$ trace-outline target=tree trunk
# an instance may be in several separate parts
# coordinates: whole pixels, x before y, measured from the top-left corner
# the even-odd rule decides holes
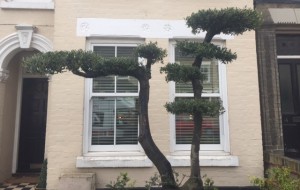
[[[190,162],[191,162],[190,174],[189,178],[182,187],[183,190],[198,190],[203,188],[203,182],[201,178],[200,166],[199,161],[199,156],[200,144],[201,136],[202,122],[203,118],[201,113],[199,112],[195,112],[193,116],[194,125],[192,141],[191,146]],[[198,80],[193,80],[192,83],[194,94],[194,98],[197,99],[201,99],[202,91],[203,88],[201,82]]]
[[[148,113],[149,91],[150,87],[148,79],[141,79],[139,80],[140,84],[139,100],[140,104],[139,107],[140,111],[139,116],[140,132],[139,137],[139,141],[144,150],[146,154],[156,167],[161,177],[162,185],[163,189],[176,189],[176,183],[174,178],[173,171],[171,165],[164,155],[163,155],[154,142],[153,139],[151,135],[149,123]]]

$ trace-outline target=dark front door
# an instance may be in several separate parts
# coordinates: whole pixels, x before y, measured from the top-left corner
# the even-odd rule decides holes
[[[300,60],[295,60],[278,60],[279,64],[280,91],[281,101],[282,120],[283,126],[283,133],[285,152],[286,155],[292,157],[300,157]]]
[[[21,115],[20,130],[19,143],[18,166],[18,172],[36,172],[40,170],[42,163],[44,159],[45,137],[46,127],[47,105],[48,89],[48,78],[27,78],[23,80],[23,89],[22,96]]]

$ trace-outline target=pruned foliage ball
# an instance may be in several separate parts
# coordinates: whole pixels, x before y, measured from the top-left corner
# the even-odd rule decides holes
[[[187,25],[192,28],[192,32],[195,34],[201,31],[207,31],[211,37],[212,36],[222,33],[226,34],[237,35],[242,34],[243,32],[252,30],[256,28],[261,24],[262,18],[260,14],[256,11],[252,9],[228,8],[218,10],[216,9],[200,10],[196,13],[192,13],[191,16],[187,17],[186,20]]]
[[[214,58],[219,60],[223,63],[228,63],[237,58],[237,57],[236,53],[232,53],[231,51],[224,47],[220,47],[211,43],[206,43],[191,41],[178,41],[176,45],[182,55],[195,57],[197,59],[204,59],[202,58],[208,59],[212,59]]]
[[[194,79],[197,80],[201,80],[205,79],[205,76],[201,73],[199,68],[185,65],[180,65],[176,63],[172,64],[168,64],[164,67],[161,67],[161,72],[165,72],[166,74],[166,81],[182,82],[184,83],[189,82]]]
[[[166,103],[165,106],[168,112],[172,113],[173,114],[182,114],[184,113],[193,115],[193,114],[198,112],[208,116],[215,116],[221,114],[225,111],[222,105],[222,101],[219,99],[214,100],[210,101],[205,99],[179,99],[174,102]]]

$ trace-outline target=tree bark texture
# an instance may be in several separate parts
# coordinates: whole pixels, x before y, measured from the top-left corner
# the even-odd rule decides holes
[[[164,155],[161,152],[156,145],[151,135],[148,114],[149,91],[150,87],[148,79],[141,79],[139,80],[140,84],[139,101],[140,102],[139,109],[140,109],[139,118],[140,128],[139,141],[144,150],[146,154],[156,167],[161,177],[163,190],[164,189],[176,189],[176,183],[174,178],[173,171],[171,165]]]
[[[199,160],[200,143],[201,139],[202,123],[203,118],[202,113],[198,112],[195,112],[193,116],[194,125],[193,134],[191,145],[190,162],[191,163],[190,174],[189,178],[185,183],[182,188],[182,189],[187,190],[198,190],[202,188],[203,186],[203,182],[201,176]],[[202,91],[203,87],[200,81],[198,80],[192,80],[192,85],[195,99],[201,99]],[[196,67],[198,67],[200,70],[201,64],[202,63],[198,64],[200,63],[192,65]]]

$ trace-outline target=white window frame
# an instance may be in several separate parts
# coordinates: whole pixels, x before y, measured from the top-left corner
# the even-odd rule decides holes
[[[115,93],[117,92],[111,93],[96,93],[92,92],[92,89],[93,79],[86,79],[86,84],[87,88],[86,93],[86,97],[88,100],[88,104],[85,105],[89,106],[88,116],[88,130],[89,148],[88,148],[90,152],[95,152],[99,151],[106,152],[115,152],[119,151],[123,152],[130,151],[141,151],[141,147],[139,143],[135,145],[92,145],[91,141],[92,137],[92,125],[91,127],[92,119],[91,115],[92,111],[92,98],[95,97],[109,97],[113,98],[124,97],[137,97],[138,99],[138,91],[137,93]],[[93,43],[90,48],[92,48],[89,50],[93,51],[94,47],[99,46],[108,46],[117,48],[118,47],[135,47],[139,44],[126,43],[124,44],[116,43]],[[117,55],[117,51],[115,51],[115,56]],[[139,84],[138,86],[138,90],[139,92]],[[116,84],[115,87],[116,89]]]
[[[219,93],[203,93],[201,97],[220,97],[223,103],[223,107],[225,108],[225,113],[219,116],[220,130],[220,144],[200,144],[200,152],[204,153],[209,155],[217,153],[224,154],[229,154],[230,151],[229,142],[228,115],[227,94],[226,66],[219,61],[218,60],[219,82]],[[189,155],[190,150],[192,145],[188,144],[184,144],[180,145],[176,143],[175,115],[170,113],[170,128],[171,126],[170,133],[171,131],[170,137],[171,135],[170,143],[171,151],[173,155]],[[175,82],[170,82],[169,89],[170,87],[170,94],[169,98],[171,102],[174,101],[175,97],[192,97],[192,93],[175,93]],[[175,62],[175,48],[176,42],[171,40],[169,50],[170,60],[171,64]],[[222,41],[213,42],[214,44],[222,47],[223,45]],[[211,152],[214,151],[214,153]]]
[[[91,89],[92,79],[85,79],[85,87],[84,110],[84,118],[83,141],[83,155],[77,157],[76,164],[76,168],[105,168],[128,167],[132,167],[136,168],[143,167],[141,168],[154,166],[150,160],[145,154],[140,144],[136,145],[136,148],[129,150],[123,149],[123,150],[116,148],[114,150],[100,149],[94,149],[93,151],[89,149],[91,144],[90,138],[91,132],[91,127],[89,126],[91,109],[90,103],[91,97]],[[145,39],[141,38],[138,39],[134,38],[107,38],[103,39],[95,38],[88,38],[87,41],[86,50],[92,51],[94,46],[99,45],[117,45],[130,46],[128,45],[136,46],[139,44],[145,43]],[[127,148],[126,146],[122,148]]]
[[[8,0],[10,1],[1,0],[0,3],[0,8],[7,9],[44,9],[53,10],[54,8],[54,1],[52,0]]]

